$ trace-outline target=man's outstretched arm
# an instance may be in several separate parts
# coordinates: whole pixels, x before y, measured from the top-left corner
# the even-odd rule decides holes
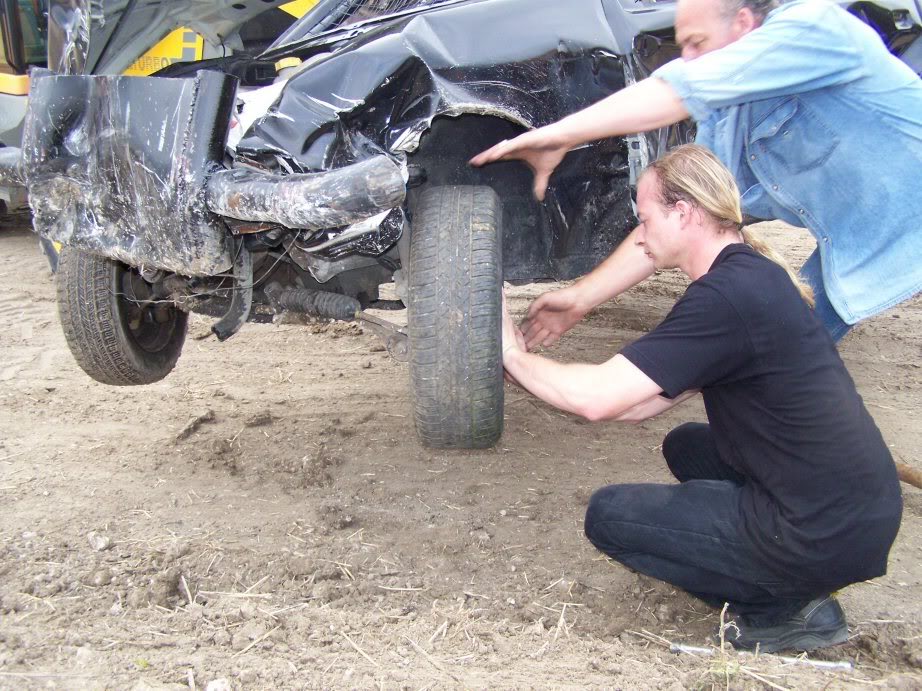
[[[570,286],[542,294],[530,306],[521,328],[529,350],[538,345],[549,346],[556,342],[563,334],[577,323],[593,308],[621,294],[654,273],[654,265],[641,246],[636,243],[636,228],[599,266]]]
[[[604,138],[647,131],[682,121],[688,117],[688,112],[675,90],[666,82],[656,78],[649,78],[627,87],[584,109],[550,125],[527,132],[513,139],[503,141],[472,158],[470,163],[476,167],[500,160],[521,160],[529,166],[535,174],[534,193],[539,200],[543,200],[551,174],[569,150],[582,144]]]
[[[576,414],[590,420],[601,420],[617,418],[622,414],[659,393],[660,387],[620,354],[603,364],[560,363],[540,355],[523,351],[517,348],[509,348],[504,354],[504,366],[518,384],[542,400],[562,410]]]
[[[543,199],[550,175],[571,148],[596,139],[649,130],[683,120],[689,115],[681,100],[669,84],[659,79],[647,79],[623,89],[587,108],[548,126],[525,133],[514,139],[502,142],[474,157],[470,164],[477,166],[500,160],[523,160],[535,173],[534,192],[538,199]],[[633,232],[598,268],[567,289],[546,293],[533,303],[523,324],[523,331],[529,348],[540,345],[550,346],[594,307],[620,294],[653,273],[653,264],[636,243]]]
[[[522,349],[516,335],[516,328],[505,306],[504,300],[502,327],[503,361],[505,370],[521,386],[539,398],[562,410],[580,415],[591,420],[616,418],[662,392],[661,387],[623,356],[619,354],[602,364],[560,363]]]

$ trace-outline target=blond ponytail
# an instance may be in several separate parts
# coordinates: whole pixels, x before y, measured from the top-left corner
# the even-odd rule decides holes
[[[751,247],[759,254],[781,266],[786,272],[804,300],[811,308],[815,308],[815,302],[813,289],[795,273],[785,259],[779,254],[767,243],[761,237],[757,232],[748,227],[741,228],[741,234],[745,243]]]

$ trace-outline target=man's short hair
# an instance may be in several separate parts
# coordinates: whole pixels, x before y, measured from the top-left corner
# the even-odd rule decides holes
[[[769,12],[778,7],[782,4],[782,0],[720,0],[723,10],[724,15],[728,17],[732,17],[740,10],[747,7],[753,14],[759,23],[763,21]]]

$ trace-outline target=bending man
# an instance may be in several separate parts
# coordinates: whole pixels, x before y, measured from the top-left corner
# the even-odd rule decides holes
[[[778,0],[678,0],[675,34],[683,56],[655,71],[652,76],[560,121],[501,143],[472,159],[474,166],[505,159],[522,159],[535,171],[535,194],[542,200],[552,171],[570,149],[591,140],[651,130],[692,117],[698,122],[697,142],[714,151],[736,177],[746,214],[757,219],[780,219],[811,230],[819,245],[800,272],[815,291],[817,313],[836,341],[856,323],[922,291],[922,199],[917,184],[922,171],[922,81],[904,64],[889,54],[874,31],[844,10],[823,0],[798,0],[779,6]],[[573,286],[539,297],[530,309],[524,331],[528,345],[551,344],[595,306],[614,297],[653,273],[653,265],[630,236],[604,263]]]
[[[631,239],[657,269],[679,268],[694,281],[661,324],[602,365],[562,364],[527,351],[507,311],[503,318],[503,359],[508,375],[536,396],[560,408],[593,419],[643,420],[659,414],[701,390],[710,424],[684,424],[666,435],[662,452],[679,485],[629,484],[608,486],[593,494],[585,519],[586,535],[599,549],[633,569],[669,582],[715,605],[729,601],[737,626],[728,636],[736,647],[771,652],[789,648],[807,650],[844,641],[848,634],[844,613],[830,593],[848,584],[882,575],[901,519],[901,496],[893,460],[825,329],[812,311],[791,272],[763,254],[768,249],[742,233],[739,194],[731,175],[708,150],[688,144],[665,155],[645,172],[638,183],[639,226]]]

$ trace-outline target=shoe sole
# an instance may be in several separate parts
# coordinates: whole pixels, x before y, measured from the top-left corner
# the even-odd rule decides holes
[[[794,632],[776,639],[763,640],[758,642],[758,651],[765,653],[774,653],[786,650],[794,650],[804,652],[808,652],[816,649],[828,647],[845,642],[848,637],[847,627],[838,627],[834,629],[823,631],[808,631]],[[735,641],[730,641],[734,647],[741,650],[755,651],[757,647],[738,646]]]

